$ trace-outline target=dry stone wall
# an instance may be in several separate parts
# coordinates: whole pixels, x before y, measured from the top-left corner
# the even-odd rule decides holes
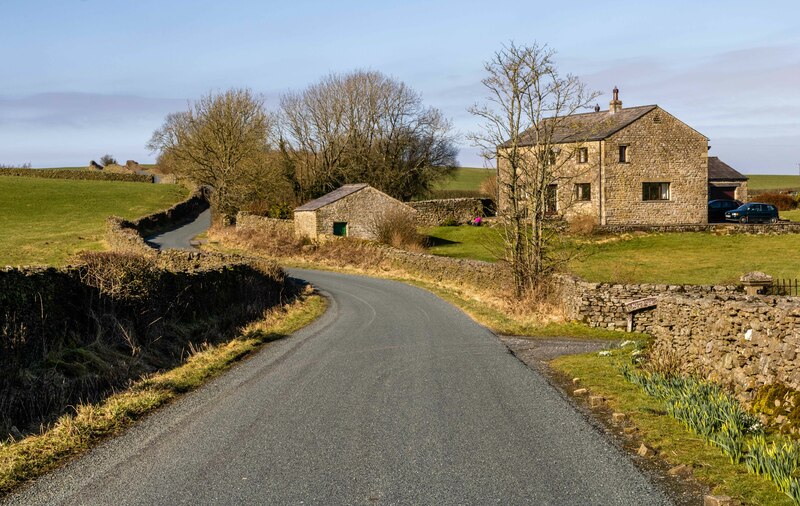
[[[253,230],[268,233],[273,233],[290,234],[294,232],[294,221],[287,219],[279,219],[259,216],[244,212],[239,212],[236,218],[236,228],[239,230]]]
[[[623,284],[586,282],[576,277],[562,274],[555,278],[560,290],[564,312],[569,319],[585,323],[591,326],[620,330],[628,329],[629,304],[637,300],[674,295],[682,295],[690,299],[698,299],[711,295],[737,294],[742,293],[742,288],[735,285],[677,285],[655,284]],[[655,323],[655,315],[651,305],[633,313],[632,331],[649,333],[653,330]]]
[[[417,211],[417,223],[421,226],[439,226],[445,224],[465,224],[477,217],[485,217],[491,214],[492,204],[491,199],[471,198],[455,198],[451,199],[441,199],[409,202],[405,203]]]
[[[795,233],[800,233],[800,222],[790,222],[786,221],[773,224],[741,224],[737,223],[695,224],[653,225],[613,225],[601,226],[597,230],[602,233],[612,233],[651,232],[660,233],[701,232],[709,232],[719,235],[744,234],[755,235],[775,235]]]
[[[697,374],[729,387],[744,401],[751,400],[756,389],[762,385],[780,382],[800,391],[800,297],[774,297],[715,294],[697,299],[678,295],[663,297],[655,310],[652,333],[655,337],[651,352],[653,360],[677,365],[683,373]]]

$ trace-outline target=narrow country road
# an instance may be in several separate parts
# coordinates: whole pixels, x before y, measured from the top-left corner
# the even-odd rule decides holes
[[[311,282],[331,298],[330,310],[318,321],[288,339],[272,345],[208,385],[152,415],[124,435],[105,444],[10,499],[9,504],[138,504],[459,504],[612,505],[669,504],[670,500],[648,482],[626,455],[607,441],[541,376],[515,359],[495,337],[455,308],[427,292],[398,282],[324,272],[289,270],[292,276]]]
[[[211,224],[211,209],[206,209],[197,216],[194,220],[189,223],[172,230],[146,238],[146,242],[151,246],[158,249],[179,249],[190,250],[195,249],[191,243],[193,238],[208,230]]]

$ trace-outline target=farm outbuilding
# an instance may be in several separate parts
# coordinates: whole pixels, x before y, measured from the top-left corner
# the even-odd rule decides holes
[[[317,239],[327,236],[343,236],[371,240],[377,240],[376,224],[390,216],[404,216],[408,219],[414,219],[417,213],[414,209],[374,188],[363,184],[347,184],[321,197],[306,203],[294,210],[294,219],[295,233],[299,236]]]

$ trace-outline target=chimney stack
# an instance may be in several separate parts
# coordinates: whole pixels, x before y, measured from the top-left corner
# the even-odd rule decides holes
[[[613,98],[609,105],[609,113],[614,114],[622,110],[622,103],[619,99],[619,91],[616,85],[613,91]]]

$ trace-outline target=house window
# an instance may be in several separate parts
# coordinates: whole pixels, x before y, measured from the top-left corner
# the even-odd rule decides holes
[[[587,163],[588,161],[588,148],[579,148],[578,151],[578,163]]]
[[[545,214],[555,214],[557,211],[557,184],[551,184],[547,186],[545,198]]]
[[[575,185],[575,197],[577,201],[591,201],[591,183],[579,183]]]
[[[341,237],[347,236],[347,222],[333,222],[333,235],[336,236],[343,236]]]
[[[620,145],[619,148],[619,163],[627,163],[629,162],[628,153],[628,146],[626,145]]]
[[[643,201],[661,201],[670,200],[670,183],[666,182],[647,182],[643,184]]]

